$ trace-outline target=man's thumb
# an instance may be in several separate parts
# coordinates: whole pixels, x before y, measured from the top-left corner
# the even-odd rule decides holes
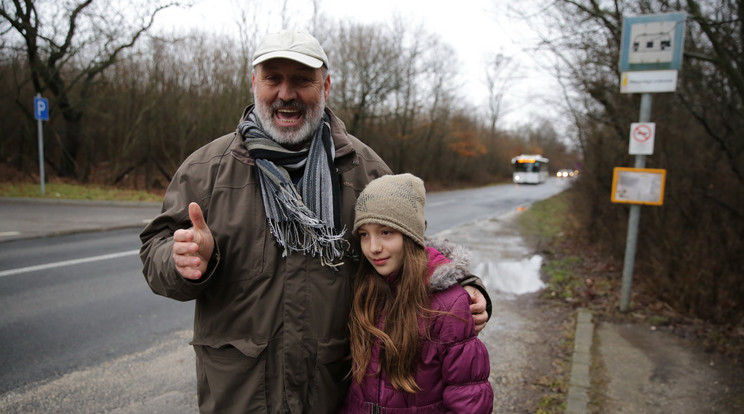
[[[201,209],[199,205],[195,202],[191,202],[189,205],[189,217],[195,230],[208,231],[208,227],[207,226]]]

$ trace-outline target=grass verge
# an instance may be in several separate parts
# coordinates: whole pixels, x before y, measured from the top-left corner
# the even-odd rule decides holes
[[[574,296],[575,287],[581,285],[580,279],[574,276],[573,268],[581,261],[580,257],[573,256],[559,257],[554,254],[572,227],[567,196],[562,193],[549,199],[535,203],[519,217],[520,230],[524,238],[528,240],[545,259],[541,271],[544,280],[547,285],[543,298],[549,300],[556,297],[567,298]],[[557,414],[565,411],[570,373],[571,358],[574,340],[575,314],[569,307],[558,306],[566,313],[566,323],[562,325],[563,339],[553,356],[553,372],[541,378],[538,385],[548,390],[540,399],[535,410],[535,414]]]
[[[39,183],[21,182],[8,182],[4,183],[0,183],[0,196],[5,197],[33,198],[56,199],[87,200],[122,201],[137,202],[162,202],[162,194],[158,194],[150,192],[102,186],[73,184],[56,182],[46,183],[44,195],[41,194],[41,187]]]

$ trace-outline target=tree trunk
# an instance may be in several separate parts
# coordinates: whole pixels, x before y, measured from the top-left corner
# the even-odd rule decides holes
[[[82,111],[68,109],[63,114],[66,124],[66,130],[62,142],[63,147],[61,153],[60,168],[58,174],[61,177],[78,179],[77,158],[82,138]]]

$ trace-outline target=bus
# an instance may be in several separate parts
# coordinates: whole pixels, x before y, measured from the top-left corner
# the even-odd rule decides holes
[[[522,154],[511,159],[513,170],[513,182],[517,184],[538,184],[547,180],[548,176],[548,159],[540,155],[534,154]]]

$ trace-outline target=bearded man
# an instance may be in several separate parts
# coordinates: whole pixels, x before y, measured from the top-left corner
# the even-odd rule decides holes
[[[326,106],[331,84],[328,59],[318,41],[309,34],[287,30],[265,36],[254,55],[252,78],[255,104],[246,108],[235,132],[214,140],[190,155],[179,168],[166,191],[161,214],[141,232],[143,273],[154,293],[181,301],[196,300],[193,345],[195,351],[199,410],[203,413],[336,413],[346,394],[350,367],[347,322],[352,294],[352,278],[358,263],[358,243],[350,238],[356,199],[369,181],[392,171],[374,151],[346,131],[345,126]],[[476,277],[464,282],[475,300],[471,311],[480,330],[487,321],[490,301]]]

